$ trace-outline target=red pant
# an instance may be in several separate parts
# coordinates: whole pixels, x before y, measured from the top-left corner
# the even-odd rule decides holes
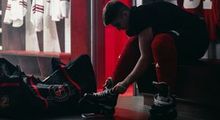
[[[170,34],[166,33],[162,33],[155,36],[151,44],[153,59],[155,61],[147,61],[145,62],[153,63],[146,71],[137,81],[139,89],[142,92],[152,90],[152,80],[164,81],[165,82],[169,84],[172,89],[176,88],[175,87],[176,74],[177,62],[177,54],[174,39]],[[115,82],[118,82],[123,80],[132,70],[136,64],[140,56],[140,53],[137,38],[134,38],[130,39],[123,51],[121,55],[115,70],[112,77]],[[155,73],[156,70],[156,75]]]

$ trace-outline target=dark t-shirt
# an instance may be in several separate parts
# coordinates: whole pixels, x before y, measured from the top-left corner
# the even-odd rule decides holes
[[[144,5],[137,7],[132,7],[130,13],[129,26],[127,31],[126,32],[128,36],[131,36],[138,35],[140,32],[149,27],[153,27],[152,28],[154,35],[160,33],[175,31],[179,33],[180,35],[184,36],[191,35],[191,33],[195,34],[195,30],[199,29],[199,26],[201,26],[199,17],[198,17],[187,12],[186,12],[180,8],[179,7],[167,2],[157,2],[148,5]]]
[[[190,58],[198,58],[202,56],[205,52],[208,47],[209,40],[208,37],[208,33],[206,29],[204,20],[201,20],[199,17],[185,11],[180,8],[179,7],[167,2],[157,2],[151,4],[139,6],[140,7],[132,7],[130,11],[129,21],[128,26],[128,28],[126,32],[128,36],[136,36],[145,29],[149,27],[151,27],[153,31],[154,36],[160,33],[170,33],[175,36],[175,43],[177,51],[179,56],[184,56]]]

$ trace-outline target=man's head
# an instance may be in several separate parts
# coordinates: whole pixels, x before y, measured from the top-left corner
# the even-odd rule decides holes
[[[128,7],[122,3],[118,1],[109,1],[105,6],[103,9],[103,22],[105,26],[110,24],[114,26],[118,29],[127,29],[128,25],[129,15],[129,7]]]

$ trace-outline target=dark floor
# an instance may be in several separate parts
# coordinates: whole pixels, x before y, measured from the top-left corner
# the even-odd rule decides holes
[[[98,118],[88,119],[91,120],[147,120],[147,113],[145,109],[144,102],[144,98],[141,96],[120,96],[118,99],[118,103],[115,110],[114,118]],[[49,118],[51,117],[43,118],[38,119],[40,120],[85,120],[80,116],[82,115],[67,115],[69,116],[64,116]],[[0,117],[0,120],[8,120],[10,119],[3,118],[1,119]],[[33,116],[33,120],[35,118],[37,118]]]
[[[118,100],[118,105],[117,103],[116,110],[114,116],[114,118],[98,118],[88,119],[91,120],[147,120],[148,116],[148,112],[150,108],[149,104],[153,103],[152,102],[152,97],[146,96],[148,97],[138,96],[120,96]],[[216,116],[216,114],[218,114],[216,110],[214,110],[202,107],[198,105],[192,104],[186,102],[180,101],[178,101],[177,108],[178,112],[178,116],[177,120],[218,120],[213,116]],[[53,118],[42,118],[39,120],[85,120],[80,116],[82,115],[72,115],[68,116],[65,116]],[[8,120],[6,119],[0,119],[1,120]]]
[[[177,104],[176,109],[177,107],[178,115],[177,120],[218,120],[217,117],[219,113],[220,110],[217,107],[213,106],[208,106],[203,104],[199,104],[191,101],[187,101],[182,99],[178,99],[177,97]],[[151,105],[153,100],[151,99],[153,99],[152,95],[144,95],[144,106],[146,107],[146,111],[149,111],[149,105]],[[213,104],[215,104],[214,102]]]

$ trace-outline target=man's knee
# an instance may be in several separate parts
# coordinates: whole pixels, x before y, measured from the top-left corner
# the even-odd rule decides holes
[[[165,33],[161,33],[161,34],[156,35],[153,40],[151,44],[151,47],[153,51],[158,51],[158,50],[162,51],[160,50],[164,51],[162,50],[167,50],[167,49],[175,47],[174,38],[169,34]]]

